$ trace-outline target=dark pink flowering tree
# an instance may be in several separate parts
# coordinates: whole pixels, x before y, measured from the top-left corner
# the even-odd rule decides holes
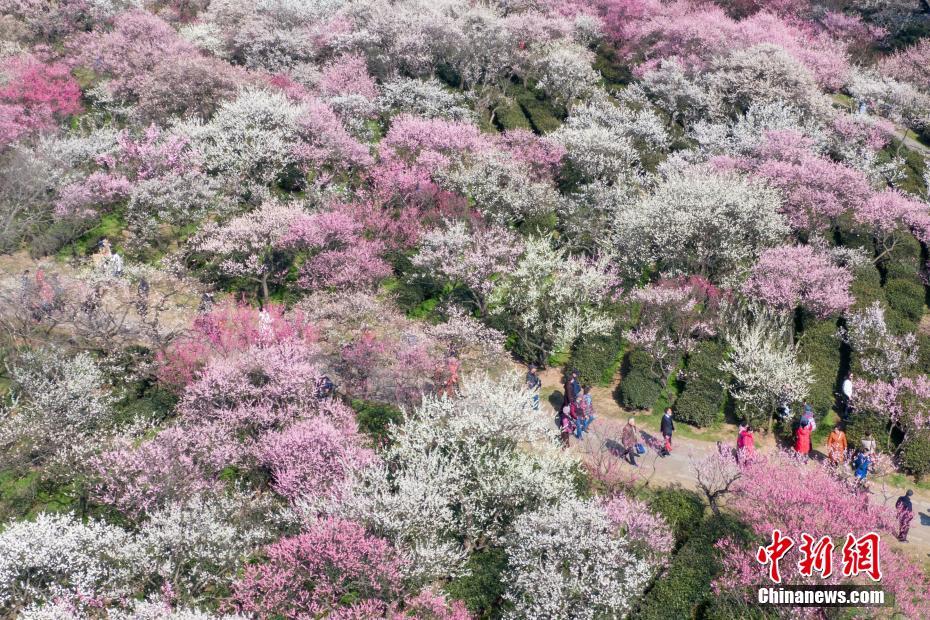
[[[64,63],[47,64],[29,55],[8,58],[0,62],[0,149],[25,136],[54,129],[58,123],[67,117],[81,111],[80,99],[81,90]]]
[[[853,276],[846,268],[838,266],[826,255],[809,246],[782,246],[765,250],[760,256],[742,290],[748,297],[758,299],[783,311],[790,312],[799,306],[821,318],[832,316],[843,312],[854,303],[849,291]]]

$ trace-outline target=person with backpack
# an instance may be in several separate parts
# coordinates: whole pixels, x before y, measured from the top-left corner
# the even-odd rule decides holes
[[[630,464],[638,467],[635,458],[639,456],[638,447],[638,434],[634,418],[630,418],[621,433],[621,445]]]
[[[664,457],[670,455],[672,448],[672,435],[675,429],[671,408],[667,408],[660,423],[660,431],[665,440],[661,455]]]

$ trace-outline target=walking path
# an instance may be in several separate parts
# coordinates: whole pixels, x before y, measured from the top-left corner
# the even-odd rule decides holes
[[[661,458],[654,449],[649,449],[645,457],[639,459],[640,467],[636,474],[637,484],[652,486],[668,486],[677,485],[690,490],[697,490],[697,483],[691,463],[717,450],[716,441],[724,433],[709,433],[709,440],[686,438],[676,431],[672,455]],[[621,425],[631,417],[637,418],[637,424],[646,439],[661,438],[656,417],[651,415],[637,415],[621,408],[612,396],[613,388],[592,388],[597,418],[590,429],[597,440],[610,439],[619,441],[619,437],[605,437],[599,433],[616,429],[618,436]],[[916,513],[909,534],[909,543],[902,544],[892,540],[892,544],[900,547],[930,568],[930,493],[914,487],[915,494],[912,499]],[[543,385],[540,400],[551,403],[553,415],[557,405],[561,400],[561,374],[559,369],[549,369],[539,374]],[[904,494],[905,489],[884,483],[880,480],[872,480],[869,485],[873,501],[884,505],[893,506],[898,497]],[[756,446],[759,451],[775,450],[775,442],[757,436]],[[733,428],[725,442],[735,447],[736,428]],[[622,467],[634,472],[633,467],[619,459]],[[572,451],[578,449],[577,442],[571,438]],[[679,428],[686,425],[678,423]],[[612,421],[605,424],[604,420]]]

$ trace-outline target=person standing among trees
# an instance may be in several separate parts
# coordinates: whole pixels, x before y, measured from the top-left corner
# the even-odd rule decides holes
[[[806,458],[810,451],[811,443],[811,434],[812,430],[811,425],[807,419],[803,418],[802,419],[798,428],[795,432],[795,443],[794,448],[796,452]]]
[[[847,439],[845,434],[840,425],[836,425],[827,440],[828,457],[830,461],[834,466],[838,466],[844,463],[847,449]]]
[[[737,441],[737,458],[738,462],[743,463],[748,462],[754,456],[754,437],[752,425],[747,424],[745,427],[741,427],[739,433]]]
[[[877,449],[877,445],[871,431],[867,431],[865,435],[861,440],[861,448],[863,452],[870,454],[874,453]]]
[[[621,434],[621,443],[630,464],[639,467],[635,460],[638,455],[637,448],[637,430],[634,418],[630,418],[624,427]]]
[[[675,429],[671,408],[666,408],[666,409],[660,424],[660,431],[665,440],[661,455],[664,457],[670,455],[672,448],[672,435]]]
[[[581,386],[578,380],[578,371],[573,370],[567,378],[563,386],[563,403],[569,405],[574,403],[581,391]]]
[[[908,542],[907,538],[911,522],[914,516],[913,506],[911,498],[914,492],[909,489],[903,496],[899,497],[895,505],[897,513],[899,525],[899,532],[897,537],[900,542]]]
[[[540,393],[542,384],[539,376],[538,375],[538,367],[534,364],[530,364],[526,377],[526,384],[527,390],[531,393],[532,397],[533,408],[535,411],[539,411],[540,405]]]
[[[848,417],[850,409],[850,405],[853,393],[853,384],[849,375],[844,380],[841,387],[844,409],[844,417]]]

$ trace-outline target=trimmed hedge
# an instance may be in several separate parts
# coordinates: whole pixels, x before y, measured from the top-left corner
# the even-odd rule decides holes
[[[702,524],[705,507],[702,498],[694,492],[678,487],[657,488],[647,502],[651,510],[663,516],[673,530],[677,547],[687,541],[691,536]]]
[[[919,481],[930,472],[930,431],[925,430],[909,434],[911,435],[903,442],[900,448],[900,457],[903,468],[914,476]]]
[[[845,426],[849,448],[859,450],[861,440],[867,432],[871,431],[876,442],[877,449],[880,451],[885,451],[885,442],[888,432],[888,427],[887,420],[882,418],[877,415],[865,412],[854,412],[850,417]]]
[[[915,324],[920,321],[924,311],[924,303],[925,291],[923,285],[918,281],[900,278],[886,281],[885,290],[885,295],[890,309],[904,319]]]
[[[637,349],[627,355],[626,371],[619,387],[619,401],[624,408],[639,410],[651,409],[660,396],[663,388],[659,377],[652,369],[653,360],[649,354],[644,351]]]
[[[712,602],[716,596],[712,591],[710,585],[722,569],[715,543],[721,539],[728,536],[740,541],[749,541],[749,535],[744,525],[731,516],[709,517],[674,556],[666,572],[645,595],[630,617],[639,620],[665,620],[671,618],[687,618],[702,617],[701,610]]]
[[[675,404],[676,418],[699,426],[707,426],[723,418],[723,407],[726,397],[724,384],[728,376],[718,368],[725,353],[725,346],[715,341],[708,341],[700,344],[689,356],[686,369],[688,378],[685,383],[684,391]]]
[[[521,129],[532,130],[532,126],[519,104],[515,102],[510,103],[499,107],[495,115],[496,124],[504,131],[516,129]]]
[[[807,401],[814,409],[818,418],[823,418],[830,409],[834,406],[841,360],[840,348],[842,343],[836,336],[838,327],[834,321],[823,321],[808,325],[800,337],[800,357],[811,364],[814,381],[810,388]]]
[[[612,334],[600,336],[592,335],[584,337],[575,343],[572,348],[571,355],[564,369],[566,373],[577,370],[582,385],[595,385],[606,386],[611,384],[622,360],[623,342],[622,333],[616,329]]]
[[[526,91],[517,95],[517,100],[524,113],[529,119],[535,131],[539,133],[544,134],[554,131],[561,125],[561,121],[556,115],[556,111],[549,103],[539,100],[532,91]]]
[[[851,292],[855,300],[852,310],[857,311],[862,310],[872,305],[874,301],[879,301],[885,304],[885,297],[883,289],[881,287],[881,274],[873,264],[869,263],[858,267],[854,272],[854,278],[851,287]]]
[[[917,336],[918,352],[917,371],[924,374],[930,374],[930,335],[918,332]]]

